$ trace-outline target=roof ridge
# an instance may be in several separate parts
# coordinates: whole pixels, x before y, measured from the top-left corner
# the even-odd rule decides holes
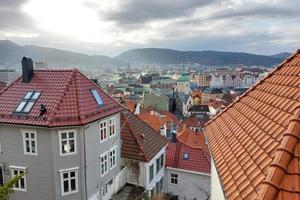
[[[238,96],[236,100],[235,100],[231,103],[222,111],[209,120],[205,125],[206,126],[210,124],[212,122],[219,116],[220,116],[237,102],[241,100],[240,99],[247,95],[247,94],[253,90],[258,86],[262,84],[266,79],[270,77],[277,71],[283,67],[284,65],[285,64],[291,61],[296,55],[300,54],[300,49],[296,49],[298,50],[290,56],[284,60],[279,64],[265,77],[259,81],[254,85],[242,94],[243,95]]]
[[[265,200],[274,199],[276,196],[280,187],[282,181],[287,170],[289,164],[294,154],[294,150],[297,144],[300,139],[300,102],[295,109],[294,116],[290,119],[287,130],[285,132],[281,141],[281,143],[275,154],[273,160],[268,169],[269,169],[264,181],[261,184],[261,189],[256,198],[256,200]]]
[[[61,101],[62,103],[63,98],[65,95],[70,86],[70,84],[75,74],[75,70],[72,70],[72,72],[69,76],[66,82],[65,88],[63,90],[62,94],[55,103],[55,104],[52,111],[51,112],[47,120],[46,125],[49,125],[50,124],[52,119],[53,119],[56,112],[60,106]]]

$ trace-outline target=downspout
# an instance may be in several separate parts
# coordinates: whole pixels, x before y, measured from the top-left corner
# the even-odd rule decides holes
[[[85,198],[88,199],[87,192],[87,180],[86,165],[86,144],[85,140],[86,142],[85,135],[85,129],[89,128],[87,127],[89,126],[84,126],[83,129],[82,134],[83,132],[83,164],[84,174],[85,182],[84,180],[85,186],[84,184],[85,190]]]

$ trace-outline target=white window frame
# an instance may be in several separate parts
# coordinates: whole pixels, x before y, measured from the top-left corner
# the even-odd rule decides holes
[[[100,143],[102,143],[108,140],[109,135],[108,134],[108,120],[103,120],[99,122],[99,133]],[[105,136],[105,138],[104,136],[102,140],[101,138],[101,134],[102,130],[106,132],[104,132]],[[105,127],[104,125],[101,129],[101,124],[102,124],[105,123]]]
[[[61,196],[64,196],[74,194],[79,192],[79,180],[78,182],[79,174],[78,176],[79,167],[75,167],[73,168],[66,169],[60,170],[59,169],[60,176],[61,192]],[[71,172],[75,172],[75,180],[76,190],[72,191],[70,190],[71,188],[71,181],[70,174]],[[64,192],[64,181],[67,180],[69,185],[69,192]],[[66,174],[64,173],[68,173],[68,178],[63,178],[63,174]]]
[[[15,177],[14,172],[16,170],[18,171],[18,175],[22,174],[19,172],[22,171],[23,171],[24,174],[21,179],[18,180],[19,187],[17,189],[14,184],[13,189],[13,190],[18,191],[27,192],[27,188],[26,173],[26,167],[16,166],[9,166],[11,173],[11,178],[14,178]],[[23,178],[24,182],[24,188],[20,188],[21,183],[20,185],[20,183]]]
[[[116,117],[112,117],[108,119],[107,122],[108,122],[107,126],[108,130],[108,134],[109,138],[111,138],[115,136],[116,134]],[[111,128],[113,125],[113,132],[111,135]]]
[[[178,174],[174,173],[171,173],[170,176],[170,183],[174,185],[178,185],[178,178],[179,180],[178,176],[179,178]],[[176,175],[176,177],[171,176],[173,175]],[[176,179],[176,184],[175,182]]]
[[[58,131],[59,143],[59,152],[60,156],[76,155],[77,153],[77,131],[75,129],[72,129],[68,130],[62,130]],[[72,132],[74,133],[74,152],[71,152],[67,153],[69,152],[63,153],[62,150],[63,150],[62,141],[65,140],[67,141],[67,144],[69,144],[69,133]],[[66,139],[62,139],[61,135],[63,134],[61,133],[65,133],[67,134],[67,138]]]
[[[37,156],[38,154],[37,136],[37,131],[35,130],[21,130],[22,135],[23,139],[23,149],[24,155],[33,155]],[[35,148],[36,152],[34,153],[32,153],[32,146],[31,142],[34,141],[35,143]],[[26,143],[27,140],[29,141],[29,144],[30,152],[27,152]],[[28,139],[25,137],[26,133],[30,134]],[[31,139],[31,134],[33,133],[34,135],[34,139]]]
[[[102,177],[106,175],[109,171],[109,151],[108,151],[104,152],[104,153],[100,155],[100,176]],[[102,157],[105,157],[105,155],[107,159],[103,161],[105,162],[103,163],[106,163],[107,167],[107,169],[102,175],[102,163],[103,165],[102,161]]]
[[[117,146],[116,145],[109,150],[109,166],[110,170],[111,170],[117,166]],[[115,162],[113,166],[112,165],[112,158],[111,153],[114,152],[114,154]]]

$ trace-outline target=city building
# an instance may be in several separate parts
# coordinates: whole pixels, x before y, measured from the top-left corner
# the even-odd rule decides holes
[[[111,198],[111,193],[115,192],[116,178],[121,170],[120,112],[124,109],[93,82],[76,70],[34,70],[32,60],[28,58],[23,58],[22,62],[23,74],[10,85],[0,92],[0,144],[0,168],[4,182],[20,174],[26,173],[14,186],[14,193],[10,196],[11,200],[27,199],[34,200],[70,200],[95,199],[100,196],[103,200]]]
[[[191,89],[189,88],[191,88],[190,85],[190,77],[187,75],[184,75],[180,76],[177,80],[176,90],[178,93],[182,93],[181,92],[187,95],[189,94]]]
[[[150,126],[144,122],[135,115],[125,110],[122,114],[122,127],[121,131],[122,139],[122,165],[126,167],[127,169],[126,183],[137,186],[142,187],[145,192],[150,193],[152,197],[162,192],[164,188],[165,161],[165,153],[168,140],[157,132]]]
[[[205,88],[210,86],[209,83],[208,75],[202,71],[199,71],[199,73],[194,75],[194,82],[200,87]]]
[[[220,200],[225,199],[231,200],[238,199],[275,200],[300,199],[300,167],[300,97],[300,49],[278,66],[267,76],[245,93],[237,100],[216,117],[206,124],[205,132],[209,142],[210,150],[212,155],[211,198]]]
[[[207,144],[206,145],[204,133],[201,131],[195,131],[186,127],[178,134],[177,139],[171,141],[167,148],[166,157],[165,192],[171,194],[174,199],[183,200],[189,199],[198,200],[205,200],[209,199],[210,193],[210,156]]]
[[[217,88],[206,88],[202,93],[202,103],[206,103],[210,101],[210,100],[221,99],[223,96],[224,95],[222,90]]]

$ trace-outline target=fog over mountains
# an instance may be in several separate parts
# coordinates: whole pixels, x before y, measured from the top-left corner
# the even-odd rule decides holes
[[[93,66],[127,66],[127,64],[179,64],[184,62],[193,63],[197,63],[205,65],[220,65],[218,66],[227,65],[240,64],[247,65],[262,65],[271,66],[279,63],[290,53],[282,53],[271,56],[258,55],[246,53],[225,52],[215,51],[180,51],[169,49],[150,48],[138,49],[134,49],[126,51],[117,56],[113,57],[98,55],[90,55],[57,49],[30,45],[26,45],[22,46],[8,40],[0,40],[0,66],[13,66],[20,65],[20,61],[23,56],[31,57],[35,62],[40,61],[45,62],[51,65],[64,66],[80,65]]]

